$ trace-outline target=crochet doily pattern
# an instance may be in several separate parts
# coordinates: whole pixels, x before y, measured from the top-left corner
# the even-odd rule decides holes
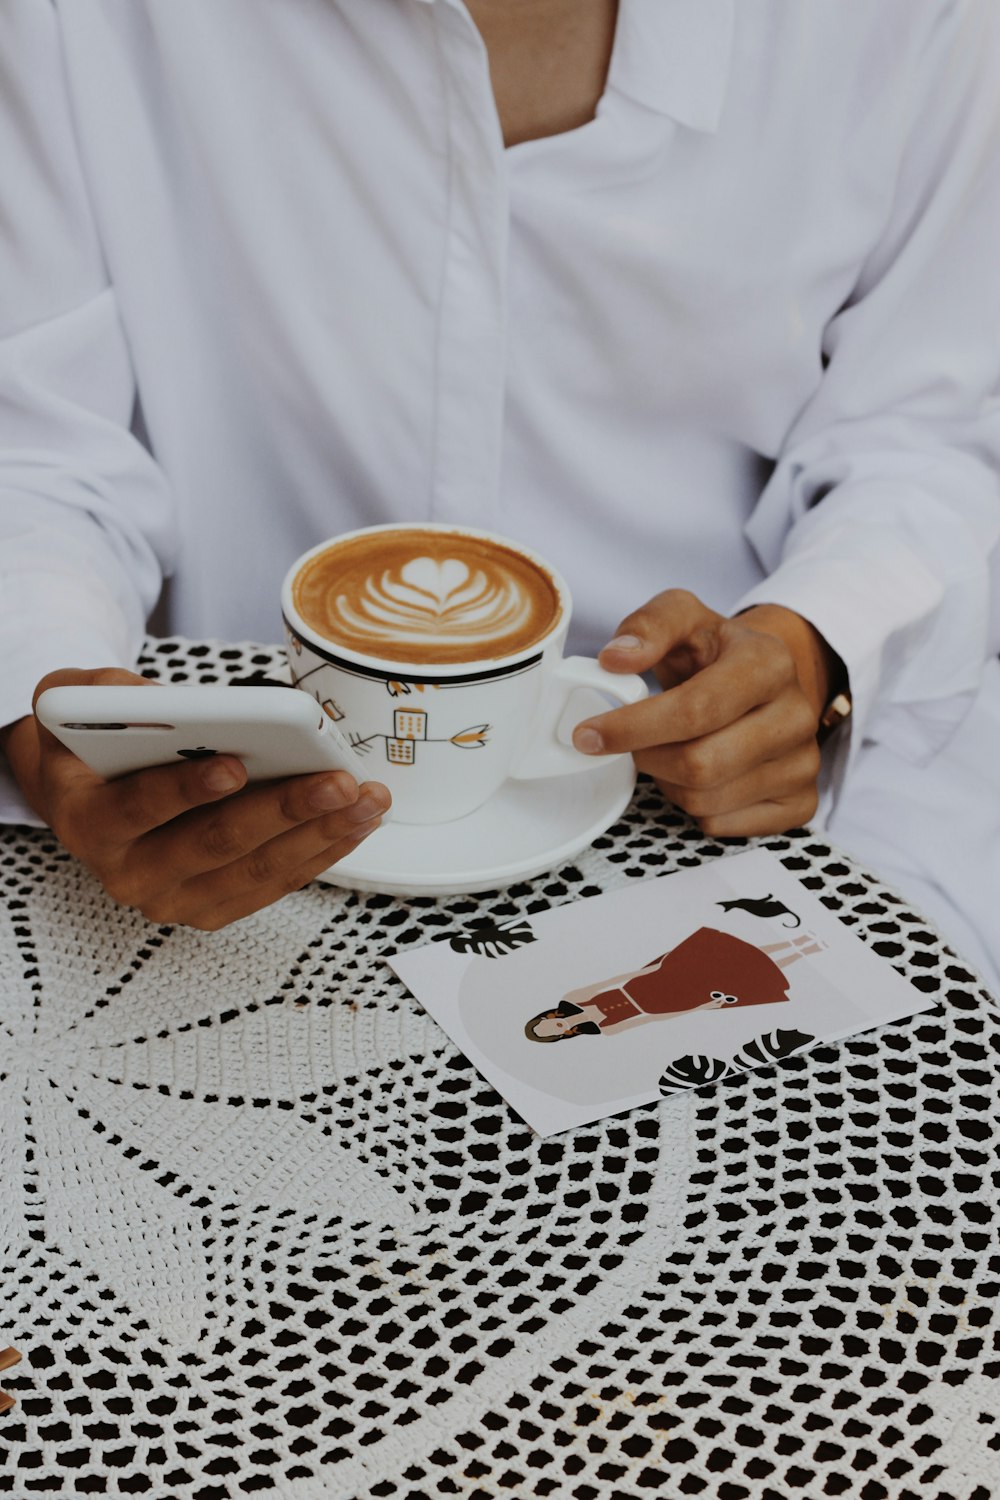
[[[116,906],[47,833],[15,828],[0,834],[0,1267],[0,1338],[25,1356],[3,1379],[18,1405],[0,1420],[0,1495],[141,1495],[161,1500],[438,1500],[439,1496],[754,1500],[844,1496],[867,1500],[989,1500],[1000,1493],[1000,1356],[997,1351],[1000,1014],[916,912],[808,831],[761,842],[937,1005],[929,1013],[542,1142],[465,1061],[384,963],[387,955],[486,918],[500,922],[726,854],[642,784],[628,813],[573,864],[485,896],[406,900],[315,885],[216,935],[154,925]],[[148,644],[146,675],[172,681],[262,680],[284,676],[280,651],[167,640]]]

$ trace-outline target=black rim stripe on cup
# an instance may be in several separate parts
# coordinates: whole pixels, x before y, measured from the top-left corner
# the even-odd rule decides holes
[[[333,666],[351,675],[389,682],[402,680],[411,683],[444,687],[465,685],[515,676],[532,668],[541,661],[543,653],[539,652],[529,658],[487,670],[478,670],[456,675],[450,674],[446,676],[414,673],[409,670],[390,670],[362,665],[340,657],[322,648],[310,640],[302,640],[303,647]],[[283,616],[286,628],[293,639],[300,639],[299,634]]]

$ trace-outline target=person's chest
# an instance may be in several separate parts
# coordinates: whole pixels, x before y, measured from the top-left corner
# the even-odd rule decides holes
[[[891,132],[880,132],[877,100],[862,117],[843,75],[864,34],[843,45],[838,87],[819,99],[832,39],[811,14],[761,6],[782,25],[741,20],[734,45],[712,39],[721,55],[706,83],[723,81],[721,118],[703,129],[686,75],[705,69],[701,43],[656,0],[621,0],[616,19],[605,0],[576,0],[589,24],[566,25],[566,3],[541,4],[527,44],[499,26],[500,1],[343,0],[246,11],[232,0],[164,6],[83,0],[61,7],[85,161],[126,318],[145,321],[162,307],[171,269],[182,273],[175,303],[197,301],[208,329],[224,340],[230,378],[281,383],[283,392],[377,414],[378,454],[411,442],[433,385],[438,413],[481,400],[495,426],[497,404],[538,380],[551,392],[606,385],[614,406],[709,427],[731,427],[766,452],[818,373],[821,330],[847,294],[884,215],[894,162]],[[535,137],[505,151],[502,135]]]
[[[498,70],[466,8],[453,0],[338,0],[245,8],[242,0],[61,0],[65,49],[84,160],[155,451],[179,494],[196,498],[217,463],[231,493],[292,496],[297,537],[324,535],[336,524],[427,517],[507,530],[562,558],[571,547],[590,560],[578,591],[600,620],[624,614],[626,584],[602,556],[655,556],[649,537],[685,506],[687,583],[724,600],[756,580],[740,551],[729,574],[719,535],[736,535],[758,483],[743,454],[772,453],[819,379],[822,329],[850,290],[892,192],[893,138],[874,96],[862,104],[851,69],[866,43],[860,6],[846,37],[817,10],[762,3],[739,16],[735,42],[691,30],[724,6],[621,0],[602,107],[578,128],[504,149],[492,74]],[[575,110],[592,111],[599,50],[590,39],[589,85],[573,95]],[[701,102],[712,92],[721,101],[715,116]],[[568,537],[566,515],[588,518]]]
[[[615,31],[619,0],[466,0],[466,6],[482,37],[488,57],[494,97],[504,143],[509,146],[568,132],[592,121],[605,88]]]

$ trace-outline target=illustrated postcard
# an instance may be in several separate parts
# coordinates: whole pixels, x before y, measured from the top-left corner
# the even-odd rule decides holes
[[[481,925],[390,959],[391,967],[485,1077],[533,1129],[545,1136],[692,1088],[723,1081],[799,1051],[929,1009],[934,1004],[870,949],[767,851],[754,850],[493,927]]]

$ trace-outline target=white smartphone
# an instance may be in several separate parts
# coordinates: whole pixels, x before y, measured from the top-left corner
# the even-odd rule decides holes
[[[91,768],[108,780],[150,767],[226,754],[240,758],[252,782],[336,769],[348,770],[360,783],[371,779],[361,760],[321,706],[300,689],[278,687],[94,685],[54,686],[41,694],[34,709],[41,723]]]

